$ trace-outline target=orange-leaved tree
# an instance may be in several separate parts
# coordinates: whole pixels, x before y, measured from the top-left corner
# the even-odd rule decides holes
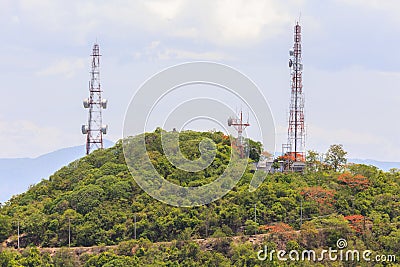
[[[336,190],[326,189],[320,186],[314,186],[312,187],[306,187],[302,189],[301,194],[302,195],[303,195],[306,200],[310,200],[316,202],[318,205],[319,213],[326,213],[330,211],[332,206],[335,202],[334,195],[336,194]]]
[[[343,173],[338,176],[337,181],[338,179],[339,184],[346,186],[353,190],[355,192],[362,191],[368,188],[370,184],[370,182],[368,178],[364,176],[359,174],[353,175],[349,173]]]

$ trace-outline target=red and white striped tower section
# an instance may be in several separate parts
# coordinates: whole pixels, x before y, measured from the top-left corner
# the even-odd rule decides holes
[[[82,134],[86,134],[86,154],[88,154],[92,151],[98,148],[103,148],[103,134],[106,134],[108,126],[102,124],[102,109],[106,109],[107,105],[107,100],[102,98],[101,93],[102,93],[100,81],[100,58],[99,45],[94,43],[92,54],[91,71],[91,79],[89,82],[89,98],[83,100],[84,107],[89,109],[88,118],[88,124],[82,126]]]
[[[294,28],[294,44],[293,48],[290,52],[289,66],[291,69],[291,90],[290,109],[289,116],[288,139],[288,147],[291,149],[290,154],[295,162],[304,161],[305,159],[305,137],[304,114],[304,99],[302,79],[303,66],[302,61],[301,31],[301,27],[298,22],[297,22]]]

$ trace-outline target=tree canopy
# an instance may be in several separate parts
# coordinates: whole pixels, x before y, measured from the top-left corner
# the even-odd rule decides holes
[[[96,151],[62,168],[50,177],[29,188],[25,193],[15,196],[0,208],[0,242],[11,248],[17,246],[17,225],[20,225],[20,246],[26,249],[21,253],[8,248],[0,252],[0,266],[233,266],[264,266],[255,258],[259,247],[249,242],[233,242],[230,237],[258,233],[270,233],[264,241],[272,247],[325,248],[341,237],[381,253],[392,253],[399,256],[400,218],[400,172],[385,173],[372,166],[358,165],[344,166],[346,153],[340,144],[331,147],[325,162],[333,168],[314,168],[304,174],[294,173],[277,173],[269,175],[255,192],[249,192],[249,184],[253,176],[252,164],[261,150],[261,144],[249,142],[254,151],[254,157],[249,160],[249,165],[238,184],[223,198],[206,205],[190,208],[168,206],[152,198],[138,186],[128,170],[123,154],[121,141],[113,147]],[[180,136],[180,147],[186,158],[195,159],[199,157],[199,143],[204,138],[208,138],[214,142],[217,150],[216,155],[210,166],[197,173],[188,173],[174,167],[165,157],[161,144],[160,130],[146,134],[146,146],[153,165],[169,181],[184,186],[192,186],[206,184],[217,178],[227,166],[231,149],[229,139],[220,132],[182,132]],[[117,245],[117,251],[104,251],[93,254],[76,255],[64,249],[53,255],[38,251],[36,247],[68,247],[69,229],[71,233],[71,247]],[[215,237],[210,249],[202,247],[194,239]],[[354,218],[364,218],[369,224],[362,228]],[[314,156],[306,160],[316,163],[318,158]],[[291,231],[301,230],[300,234],[294,235]]]

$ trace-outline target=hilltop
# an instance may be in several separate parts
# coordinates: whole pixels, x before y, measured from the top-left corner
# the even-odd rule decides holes
[[[264,243],[276,248],[320,248],[335,247],[337,239],[344,238],[349,241],[349,246],[355,246],[383,253],[399,255],[400,226],[400,172],[386,173],[372,166],[353,165],[343,173],[325,169],[307,172],[303,175],[295,173],[269,175],[256,191],[249,193],[249,183],[253,174],[252,168],[247,168],[242,178],[232,191],[219,200],[203,206],[188,208],[172,207],[153,199],[138,186],[130,174],[123,155],[122,143],[118,142],[114,147],[95,151],[91,154],[72,162],[32,187],[26,192],[14,197],[0,209],[0,241],[10,248],[17,245],[17,222],[20,221],[21,247],[68,247],[68,229],[71,222],[71,246],[78,247],[116,245],[117,249],[111,252],[86,253],[76,256],[63,249],[52,257],[33,248],[27,248],[21,255],[8,249],[0,253],[0,263],[5,259],[19,263],[30,256],[58,267],[56,260],[74,261],[73,265],[102,266],[112,261],[125,263],[107,266],[165,265],[218,266],[240,265],[244,266],[265,265],[255,258],[260,246],[243,239],[243,243],[233,242],[229,237],[262,233],[271,233],[263,237]],[[198,173],[186,173],[170,164],[162,152],[159,129],[146,135],[146,143],[153,165],[171,182],[184,186],[209,183],[221,174],[228,164],[231,149],[229,141],[220,133],[185,131],[180,136],[182,153],[189,159],[199,158],[198,144],[205,137],[214,141],[217,149],[216,157],[210,166]],[[217,238],[208,249],[204,250],[191,239],[204,239],[209,237]],[[261,152],[260,143],[251,141],[251,145],[256,151]],[[135,236],[135,217],[137,241],[133,240]],[[169,242],[169,246],[162,246],[163,242]],[[297,235],[289,234],[300,229]],[[161,245],[151,246],[158,241]],[[254,212],[255,204],[257,209],[256,216]]]
[[[35,158],[0,158],[0,181],[2,185],[0,188],[0,203],[4,203],[14,195],[22,193],[28,189],[30,185],[36,184],[42,180],[40,179],[46,179],[56,171],[73,161],[85,156],[85,149],[84,145],[62,148],[55,151],[44,154]],[[368,159],[349,158],[347,162],[352,163],[368,165],[372,165],[386,172],[394,168],[400,169],[400,162],[387,162]],[[108,148],[114,145],[114,143],[105,139],[105,148]],[[283,153],[275,153],[276,158]]]

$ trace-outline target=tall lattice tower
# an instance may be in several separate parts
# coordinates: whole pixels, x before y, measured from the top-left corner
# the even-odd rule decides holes
[[[107,105],[107,100],[102,98],[101,93],[102,93],[100,81],[100,56],[99,45],[95,43],[93,47],[92,55],[91,68],[91,79],[89,82],[89,98],[83,100],[84,108],[89,108],[88,119],[88,124],[82,126],[82,133],[86,135],[86,154],[88,154],[93,150],[99,148],[103,148],[103,134],[107,133],[108,126],[102,124],[102,109],[106,109]]]
[[[297,22],[294,28],[294,44],[293,49],[289,51],[290,57],[289,62],[289,66],[291,70],[291,88],[290,109],[289,116],[288,139],[288,144],[285,145],[288,150],[289,154],[294,162],[303,162],[305,159],[305,137],[304,114],[304,99],[302,79],[303,66],[302,61],[301,31],[301,27],[298,22]]]

